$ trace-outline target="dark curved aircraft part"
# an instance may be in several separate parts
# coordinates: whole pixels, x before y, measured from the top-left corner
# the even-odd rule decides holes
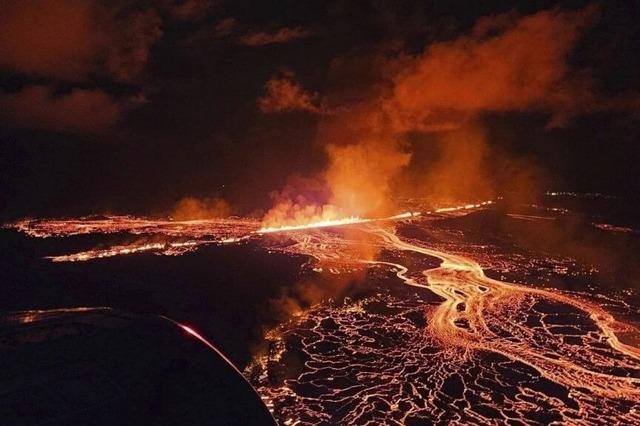
[[[0,418],[3,425],[100,425],[107,424],[142,425],[149,424],[172,425],[274,425],[273,418],[256,392],[233,365],[214,347],[191,328],[163,317],[136,316],[107,308],[76,308],[40,311],[28,311],[5,314],[0,320]]]

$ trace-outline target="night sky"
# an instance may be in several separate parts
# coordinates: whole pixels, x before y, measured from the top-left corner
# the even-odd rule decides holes
[[[474,195],[498,195],[511,191],[567,190],[629,194],[640,193],[640,121],[640,4],[630,1],[583,2],[415,1],[248,1],[7,0],[0,3],[0,218],[6,220],[27,216],[62,216],[104,213],[169,214],[183,198],[224,199],[232,213],[260,215],[292,187],[297,197],[326,184],[329,195],[320,195],[340,205],[340,187],[363,187],[369,175],[387,193],[412,194],[462,200]],[[353,164],[360,179],[341,184]],[[380,174],[363,169],[365,163],[375,165]]]

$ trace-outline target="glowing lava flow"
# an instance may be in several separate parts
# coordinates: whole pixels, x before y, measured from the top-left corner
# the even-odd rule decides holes
[[[469,257],[428,248],[417,240],[402,239],[388,228],[367,223],[360,228],[374,237],[371,244],[391,252],[394,260],[369,260],[350,257],[348,248],[353,242],[319,230],[312,237],[293,234],[299,243],[285,250],[311,255],[323,262],[365,263],[384,268],[392,267],[396,274],[414,293],[389,288],[389,294],[381,293],[344,306],[319,305],[269,333],[273,348],[271,356],[256,360],[259,391],[268,396],[278,418],[306,424],[404,424],[409,422],[463,424],[547,424],[552,422],[575,424],[600,424],[606,422],[637,425],[640,421],[640,349],[620,342],[617,332],[633,330],[596,304],[560,292],[504,282],[488,278],[479,264]],[[423,268],[433,257],[439,260],[439,266]],[[429,294],[440,296],[436,302]]]
[[[373,222],[406,219],[417,217],[423,213],[417,212],[406,212],[396,215],[377,219],[361,218],[357,216],[352,216],[344,218],[320,221],[302,224],[278,226],[272,227],[263,227],[256,231],[257,234],[265,234],[277,232],[281,232],[298,231],[308,229],[332,227],[361,224]],[[493,200],[483,201],[483,202],[452,207],[445,207],[425,212],[425,215],[444,213],[449,213],[462,212],[480,208],[493,204]]]
[[[371,221],[371,219],[366,219],[355,216],[345,218],[321,221],[304,224],[294,225],[287,225],[275,227],[263,227],[256,231],[257,234],[264,234],[278,232],[282,232],[295,231],[307,229],[340,226],[365,223]]]
[[[307,230],[317,228],[335,227],[373,222],[404,219],[419,216],[420,212],[399,214],[394,216],[378,219],[366,219],[355,217],[350,217],[298,225],[277,227],[265,227],[255,230],[258,225],[257,221],[237,218],[189,221],[176,221],[157,219],[136,218],[129,216],[107,216],[100,218],[86,218],[66,220],[24,220],[4,227],[15,229],[30,236],[39,238],[62,237],[90,234],[112,234],[125,233],[133,235],[152,235],[161,236],[165,239],[170,238],[189,239],[185,241],[141,241],[128,244],[113,245],[102,248],[96,248],[70,254],[49,256],[45,257],[54,262],[77,262],[145,252],[166,255],[178,255],[195,250],[201,246],[211,244],[232,244],[247,240],[253,236],[266,234]]]
[[[484,201],[479,203],[473,204],[469,204],[453,207],[445,207],[436,209],[432,212],[430,211],[426,214],[437,213],[445,213],[462,211],[475,209],[490,205],[495,202],[491,200],[487,200],[489,201]]]
[[[178,255],[193,251],[204,245],[216,244],[220,245],[236,243],[249,239],[252,231],[258,227],[259,222],[255,220],[236,218],[184,221],[177,221],[162,219],[138,218],[130,216],[103,216],[75,219],[44,219],[38,220],[26,219],[4,227],[14,229],[32,237],[43,238],[68,237],[82,235],[122,235],[126,234],[139,237],[137,241],[125,244],[113,244],[69,254],[49,256],[45,257],[54,262],[78,262],[146,252],[164,255]]]
[[[96,249],[67,255],[49,256],[45,257],[53,262],[70,262],[87,261],[87,260],[104,258],[149,251],[157,251],[167,255],[179,255],[194,249],[197,245],[207,243],[203,241],[190,241],[188,242],[160,243],[134,244],[117,246],[113,246],[107,249]]]
[[[377,219],[370,219],[353,216],[345,218],[331,220],[327,220],[296,225],[287,225],[275,227],[263,227],[256,231],[257,234],[265,234],[279,232],[299,231],[301,230],[318,228],[335,227],[348,225],[361,224],[372,222],[404,219],[419,216],[420,212],[407,212],[398,215]]]
[[[423,220],[414,221],[419,213],[409,213],[380,219],[352,218],[275,228],[259,228],[259,222],[242,219],[182,222],[126,217],[108,217],[64,221],[30,220],[11,226],[28,235],[41,238],[85,234],[127,234],[155,240],[107,247],[49,259],[56,261],[76,261],[148,251],[163,254],[180,254],[206,244],[222,244],[253,239],[271,249],[310,256],[318,260],[317,272],[326,269],[334,274],[366,268],[372,290],[357,300],[340,303],[320,303],[267,333],[272,344],[269,356],[257,359],[249,374],[276,417],[286,424],[438,424],[640,424],[640,350],[621,341],[622,333],[638,333],[634,327],[617,321],[609,312],[585,297],[488,278],[482,267],[484,246],[477,253],[433,237],[428,245],[419,235],[430,235],[429,221],[465,213],[493,203],[487,202],[435,209]],[[394,223],[407,219],[413,221],[417,236],[410,238],[394,229]],[[269,235],[287,232],[285,245]],[[516,219],[537,220],[541,217],[517,215]],[[403,285],[397,285],[390,269]],[[343,225],[354,228],[342,233]]]
[[[598,328],[603,341],[624,357],[629,357],[629,366],[640,368],[640,349],[621,343],[616,335],[615,327],[625,327],[616,323],[614,317],[595,304],[554,292],[495,280],[488,278],[479,264],[468,258],[432,250],[401,241],[396,235],[383,229],[375,231],[398,250],[406,250],[439,258],[442,262],[440,267],[423,271],[427,280],[426,287],[445,299],[434,312],[429,325],[433,332],[446,343],[479,350],[489,350],[528,364],[537,369],[553,381],[574,387],[582,387],[600,395],[613,398],[623,395],[631,397],[640,403],[640,378],[618,377],[591,370],[578,359],[571,357],[550,358],[535,350],[525,338],[516,345],[502,341],[485,319],[486,312],[495,313],[497,309],[508,309],[518,305],[528,295],[564,304],[585,312]],[[417,285],[415,281],[404,279],[407,284]],[[511,324],[517,330],[517,324]]]
[[[189,237],[193,238],[210,237],[237,237],[247,233],[259,225],[256,220],[232,217],[224,219],[218,219],[179,221],[128,216],[116,216],[106,215],[98,217],[84,217],[76,219],[26,219],[10,224],[4,225],[3,228],[14,229],[30,236],[39,238],[62,237],[91,234],[110,234],[127,233],[133,235],[153,235],[157,234],[172,237]]]
[[[229,244],[244,241],[255,235],[290,232],[394,220],[400,220],[419,216],[421,212],[407,212],[393,216],[375,219],[352,216],[343,218],[300,224],[271,227],[262,227],[256,230],[259,224],[255,219],[235,218],[182,221],[106,215],[73,219],[25,219],[2,227],[9,229],[14,229],[36,238],[66,237],[79,235],[102,234],[158,235],[167,238],[179,238],[184,239],[179,241],[139,241],[127,244],[114,245],[103,248],[95,248],[71,254],[47,256],[52,262],[77,262],[145,252],[166,255],[178,255],[195,250],[200,246],[210,244]],[[480,203],[454,207],[440,208],[426,214],[441,213],[453,213],[490,205],[494,201],[485,201]]]

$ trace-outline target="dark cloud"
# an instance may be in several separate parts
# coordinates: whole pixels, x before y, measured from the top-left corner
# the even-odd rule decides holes
[[[210,0],[181,0],[173,2],[169,2],[168,8],[173,18],[188,21],[196,21],[202,19],[208,15],[214,5],[214,1]]]
[[[227,17],[217,22],[214,28],[215,34],[221,37],[229,35],[233,30],[237,23],[233,17]]]
[[[0,94],[0,117],[16,125],[53,131],[60,131],[74,133],[92,133],[99,132],[115,124],[129,107],[133,106],[137,102],[130,100],[117,100],[105,92],[98,89],[75,89],[65,94],[54,94],[50,88],[46,86],[35,85],[25,87],[21,92],[10,94]]]
[[[0,66],[19,73],[68,81],[78,81],[85,80],[95,74],[103,75],[118,81],[129,81],[137,77],[147,63],[150,47],[162,36],[161,21],[158,11],[152,8],[142,9],[136,8],[123,1],[116,1],[109,7],[97,0],[8,0],[0,4]]]
[[[106,69],[114,79],[127,82],[135,80],[142,72],[148,61],[151,47],[162,37],[162,22],[157,10],[149,9],[129,14],[121,19],[108,19],[108,23],[113,26],[108,32],[109,41],[106,47]]]
[[[218,20],[213,24],[204,25],[185,38],[182,42],[182,46],[187,49],[196,49],[202,46],[210,46],[217,41],[231,36],[237,31],[238,23],[234,17],[227,17]]]
[[[76,0],[43,1],[35,0],[8,0],[0,3],[0,66],[17,72],[66,80],[76,80],[85,78],[89,72],[94,69],[101,45],[105,42],[102,37],[95,32],[95,13],[96,3],[92,1]]]
[[[161,2],[141,4],[126,0],[107,2],[96,0],[8,0],[0,3],[0,68],[39,82],[35,85],[14,88],[0,97],[3,107],[2,116],[8,124],[67,132],[97,132],[118,122],[123,113],[141,103],[110,94],[114,85],[129,85],[128,91],[142,91],[140,85],[153,46],[162,36],[162,14],[188,21],[203,16],[211,5],[208,1]],[[112,81],[108,87],[86,88],[96,81]],[[66,94],[58,94],[60,88],[66,90]]]
[[[405,67],[393,80],[393,94],[385,103],[385,108],[395,128],[399,130],[427,130],[431,127],[438,129],[482,112],[517,112],[538,111],[551,113],[551,124],[560,124],[585,106],[594,103],[594,87],[585,73],[570,71],[567,60],[578,38],[594,18],[596,8],[591,7],[578,11],[547,10],[529,16],[519,17],[513,14],[481,18],[469,33],[453,40],[431,44],[422,54],[410,59]]]
[[[311,30],[298,27],[291,27],[293,28],[284,27],[272,32],[257,31],[248,33],[238,38],[238,43],[243,45],[252,46],[260,46],[272,44],[280,44],[289,42],[295,40],[310,37],[313,33]]]
[[[299,84],[292,73],[288,72],[284,72],[279,75],[273,76],[265,85],[265,93],[258,101],[258,105],[261,111],[265,113],[278,113],[296,111],[302,111],[314,113],[319,113],[321,110],[318,104],[318,94],[307,91]]]

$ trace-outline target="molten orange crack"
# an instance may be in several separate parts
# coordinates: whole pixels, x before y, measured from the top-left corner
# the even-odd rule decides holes
[[[283,232],[317,228],[332,227],[373,222],[378,221],[395,220],[416,217],[420,215],[420,212],[407,212],[398,215],[376,219],[362,218],[355,216],[348,217],[340,219],[326,220],[304,224],[296,225],[288,225],[276,227],[263,227],[254,232],[257,234],[264,234],[278,232]]]

